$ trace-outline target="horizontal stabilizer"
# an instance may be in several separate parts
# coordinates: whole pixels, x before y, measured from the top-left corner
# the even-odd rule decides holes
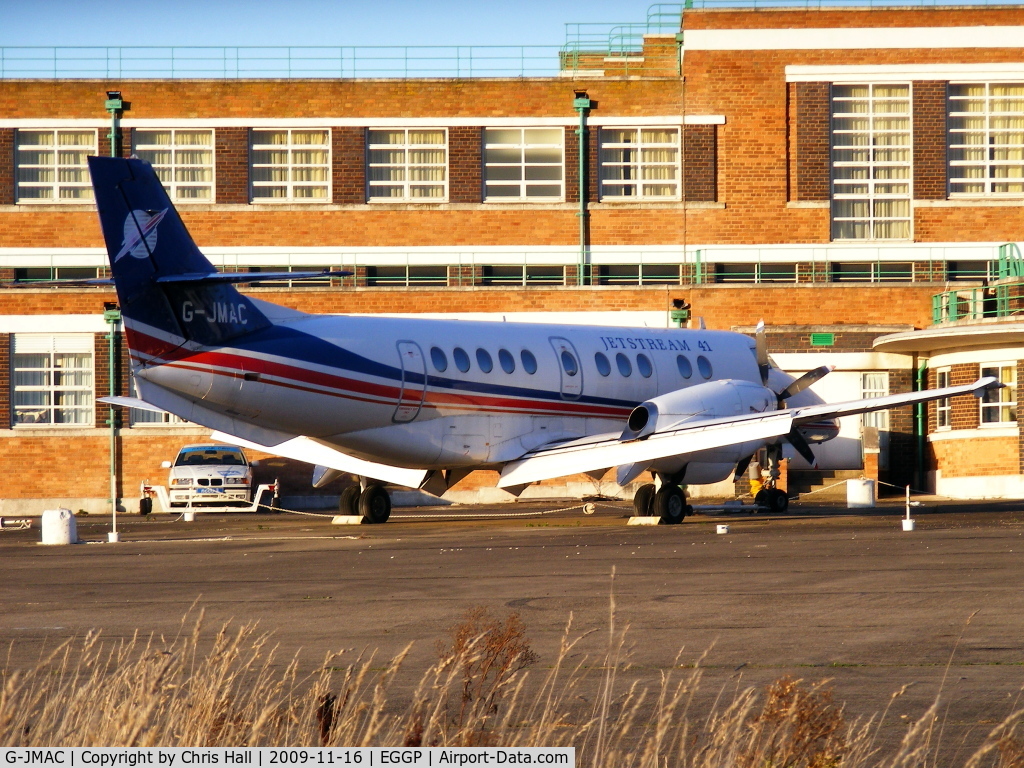
[[[163,409],[138,398],[118,396],[109,396],[107,397],[96,398],[101,402],[112,405],[159,413],[168,413]]]
[[[261,451],[274,455],[341,471],[414,489],[419,487],[426,478],[428,471],[404,468],[375,463],[350,456],[313,438],[302,436],[296,437],[273,446],[268,446],[246,440],[221,432],[214,432],[213,439],[230,444]]]
[[[7,281],[0,283],[0,287],[11,288],[63,287],[97,287],[114,286],[114,280],[111,278],[96,278],[94,279],[64,279],[42,280],[23,280]]]

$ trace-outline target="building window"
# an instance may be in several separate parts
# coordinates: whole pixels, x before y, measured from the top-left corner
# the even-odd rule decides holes
[[[911,235],[911,162],[910,85],[832,85],[832,236],[834,240],[855,239],[909,239]]]
[[[392,202],[442,202],[447,199],[447,132],[443,129],[371,129],[368,133],[368,199]]]
[[[484,130],[484,152],[485,200],[509,201],[514,200],[560,200],[564,198],[563,176],[563,155],[564,133],[561,128],[502,128]]]
[[[936,429],[950,429],[952,425],[952,417],[951,398],[943,398],[935,401],[936,415]],[[951,374],[949,368],[936,370],[935,388],[941,389],[951,386]]]
[[[159,426],[187,424],[188,422],[180,417],[167,412],[161,412],[135,408],[130,408],[129,413],[129,422],[132,427],[140,427]],[[135,381],[134,375],[129,374],[129,389],[131,397],[139,397]]]
[[[325,129],[288,129],[284,130],[252,130],[252,198],[254,202],[329,202],[331,197],[330,186],[330,131]]]
[[[481,284],[488,285],[564,284],[564,267],[549,265],[482,265],[481,270]]]
[[[447,285],[448,279],[448,268],[444,265],[396,265],[392,266],[372,266],[366,267],[366,285],[371,286],[407,286]]]
[[[331,277],[290,280],[284,279],[250,283],[254,287],[298,287],[313,287],[333,284]],[[299,266],[293,265],[265,266],[249,266],[244,269],[251,273],[281,273],[296,272],[300,273],[321,272],[327,269],[333,269],[337,267],[323,266]]]
[[[908,282],[913,280],[913,262],[831,262],[829,266],[829,276],[831,281],[838,282]]]
[[[176,129],[151,130],[145,129],[135,129],[132,134],[134,152],[139,158],[150,162],[172,200],[178,202],[214,202],[214,134],[212,130]]]
[[[597,266],[597,283],[603,285],[660,285],[671,284],[678,285],[680,281],[680,264],[614,264]]]
[[[92,202],[93,196],[86,157],[97,154],[97,134],[95,130],[18,130],[16,139],[17,145],[17,197],[19,203],[75,203]]]
[[[960,261],[947,261],[946,278],[950,281],[984,281],[998,278],[998,262],[977,260],[976,261],[960,260]]]
[[[866,399],[889,396],[889,374],[885,372],[862,373],[861,390],[861,398]],[[866,413],[862,415],[862,423],[864,427],[873,427],[881,432],[889,429],[889,411],[884,409]]]
[[[980,406],[981,411],[980,420],[982,425],[993,424],[1016,423],[1016,363],[1001,363],[981,367],[981,377],[996,377],[998,381],[1006,386],[1000,389],[988,390],[982,396]]]
[[[796,264],[750,263],[720,263],[715,265],[715,282],[733,282],[764,283],[773,282],[796,282]]]
[[[1001,84],[950,84],[948,101],[949,149],[949,190],[951,195],[1024,195],[1024,83]]]
[[[89,280],[97,278],[99,270],[94,267],[42,267],[14,268],[14,280],[26,282],[40,280]]]
[[[14,426],[47,425],[91,425],[94,420],[93,367],[93,336],[89,334],[52,335],[48,334],[14,334],[12,354],[12,412]]]
[[[680,132],[678,128],[653,128],[602,128],[600,134],[600,160],[601,198],[608,200],[624,199],[633,200],[679,200],[681,196]]]

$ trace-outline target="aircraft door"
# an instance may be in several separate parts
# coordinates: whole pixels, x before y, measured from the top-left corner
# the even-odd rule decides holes
[[[572,400],[578,399],[581,395],[583,390],[583,373],[580,358],[572,344],[567,339],[558,337],[551,337],[550,342],[554,350],[560,376],[560,392],[563,399]]]
[[[426,380],[425,361],[421,349],[417,343],[410,341],[398,341],[397,347],[401,363],[402,376],[401,381],[401,389],[397,406],[392,420],[397,423],[405,423],[413,421],[420,412],[426,393]]]

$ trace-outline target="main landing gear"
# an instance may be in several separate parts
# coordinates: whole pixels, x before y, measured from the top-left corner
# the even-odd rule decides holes
[[[663,482],[659,489],[652,483],[643,485],[638,488],[634,496],[634,508],[636,516],[658,516],[663,524],[678,524],[692,511],[692,507],[686,503],[686,498],[682,489],[676,484]]]
[[[762,489],[755,494],[754,501],[755,505],[765,509],[769,512],[775,514],[784,513],[788,508],[789,499],[787,493],[777,487],[777,482],[781,475],[780,467],[782,456],[782,450],[780,445],[771,445],[766,447],[768,476],[765,481]]]
[[[360,485],[348,486],[342,491],[339,502],[339,514],[349,516],[362,516],[365,522],[372,524],[383,524],[389,519],[392,504],[388,491],[380,484],[360,479]]]

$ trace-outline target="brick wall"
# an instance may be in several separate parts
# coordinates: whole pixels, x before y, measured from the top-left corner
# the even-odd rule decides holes
[[[10,395],[11,397],[11,347],[12,341],[11,334],[0,333],[0,429],[8,429],[12,424],[12,417]]]
[[[482,173],[483,129],[479,127],[451,127],[449,131],[449,200],[454,203],[481,203],[483,192],[483,180]]]
[[[685,126],[683,148],[683,196],[685,201],[702,202],[712,202],[717,200],[717,134],[715,125]]]
[[[966,395],[951,398],[951,426],[953,430],[978,428],[980,420],[980,409],[979,400],[972,395]],[[950,386],[956,386],[972,383],[980,378],[980,366],[976,364],[961,364],[950,366]]]
[[[974,438],[969,440],[947,440],[935,441],[930,444],[930,451],[932,455],[932,465],[940,468],[944,478],[960,477],[1012,475],[1017,473],[1019,457],[1018,440],[1011,438]]]
[[[565,202],[578,204],[580,200],[579,191],[579,167],[580,157],[577,132],[577,127],[565,127],[564,132],[564,157],[565,191]],[[595,131],[590,130],[587,137],[588,141]]]
[[[366,159],[366,129],[361,127],[336,127],[331,130],[332,144],[332,162],[333,202],[337,204],[353,203],[358,204],[365,203],[367,198]]]
[[[914,433],[914,407],[909,405],[889,410],[889,458],[887,471],[882,474],[881,479],[897,486],[912,484],[917,465],[916,461],[917,443]],[[897,394],[911,392],[913,388],[912,382],[915,371],[905,369],[889,371],[889,394]]]
[[[812,201],[830,201],[830,123],[831,115],[829,83],[791,83],[789,90],[795,100],[795,124],[790,144],[792,152],[795,156],[795,183],[791,195],[793,200]]]
[[[0,205],[12,205],[15,201],[15,129],[0,129]]]
[[[946,83],[938,81],[915,81],[912,86],[913,154],[913,198],[918,199],[945,199],[947,195],[946,133]]]
[[[216,202],[220,204],[245,204],[249,202],[249,130],[245,128],[218,128],[215,132],[216,192]]]

